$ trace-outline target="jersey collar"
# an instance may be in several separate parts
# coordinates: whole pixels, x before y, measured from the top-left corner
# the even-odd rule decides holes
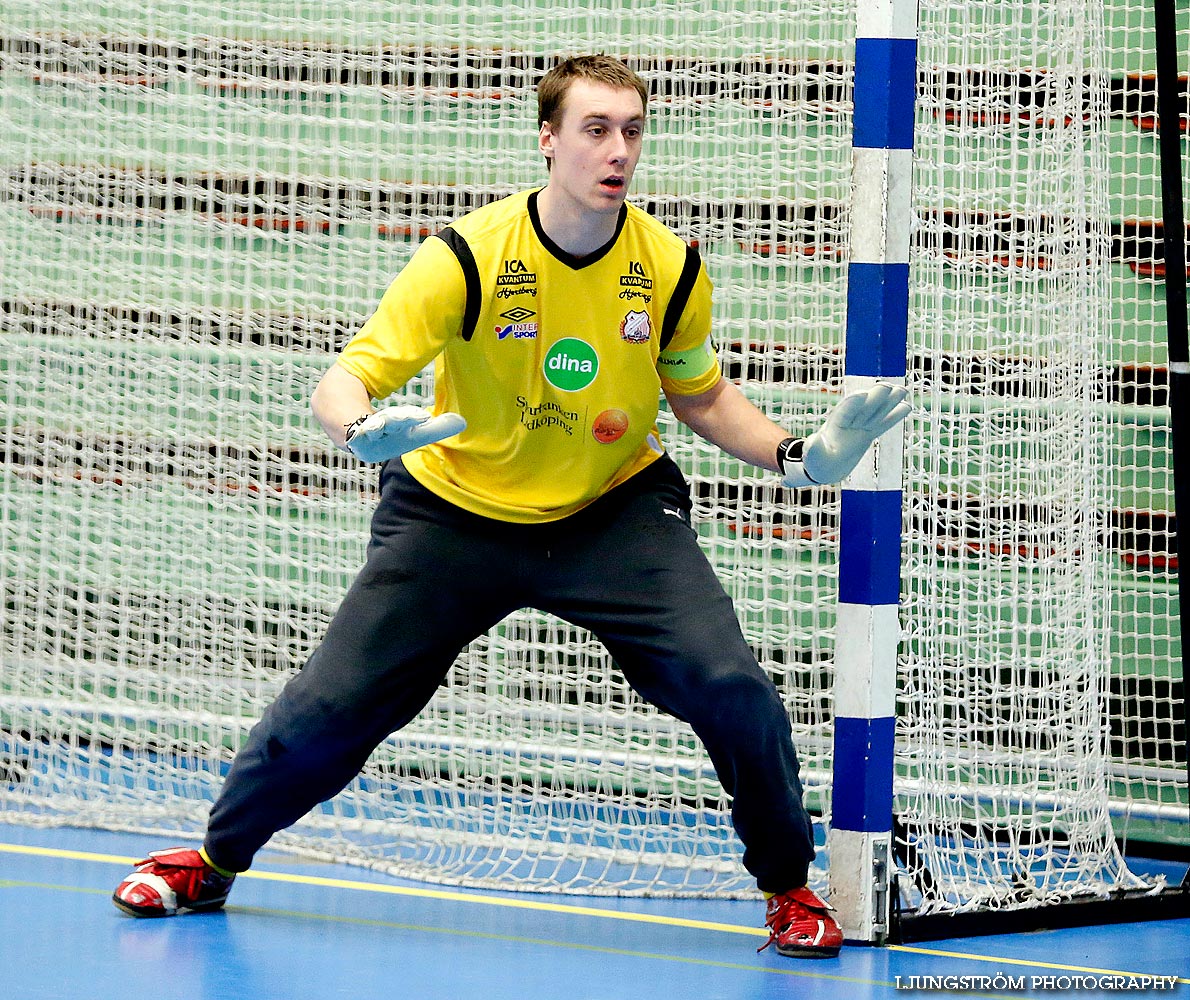
[[[532,226],[539,240],[547,251],[560,262],[573,269],[577,270],[596,263],[610,252],[619,238],[625,223],[628,211],[626,204],[622,205],[618,214],[615,232],[610,240],[592,253],[579,257],[565,251],[547,236],[541,224],[537,201],[539,191],[535,190],[528,197],[528,211]]]

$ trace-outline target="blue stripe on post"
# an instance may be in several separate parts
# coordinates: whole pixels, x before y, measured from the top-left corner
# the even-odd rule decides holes
[[[859,718],[835,718],[834,726],[833,774],[831,804],[831,824],[834,829],[863,832],[884,833],[892,829],[895,719],[888,717],[871,719]]]
[[[844,603],[868,605],[894,605],[900,602],[900,578],[902,491],[843,490],[841,494],[839,569],[839,600]]]
[[[845,358],[846,374],[877,377],[896,377],[905,376],[909,303],[909,264],[877,264],[853,262],[848,267],[846,346]]]
[[[914,106],[916,91],[916,39],[857,38],[854,82],[853,145],[861,148],[912,149],[914,134]]]

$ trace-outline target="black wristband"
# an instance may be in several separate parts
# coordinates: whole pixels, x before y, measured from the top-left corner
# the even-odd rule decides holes
[[[365,414],[358,417],[351,422],[345,425],[345,442],[349,444],[358,429],[368,418],[372,414]]]
[[[777,445],[777,463],[783,475],[788,474],[787,463],[802,462],[802,472],[811,483],[818,484],[809,475],[805,468],[803,456],[805,445],[805,439],[790,436]]]

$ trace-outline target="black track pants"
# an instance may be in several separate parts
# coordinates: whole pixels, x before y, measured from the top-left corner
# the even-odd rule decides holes
[[[412,720],[433,695],[463,647],[517,609],[532,607],[589,630],[604,644],[632,687],[651,703],[689,723],[707,749],[722,785],[733,798],[732,819],[745,848],[743,862],[763,890],[779,892],[804,884],[814,849],[787,715],[775,687],[745,643],[735,612],[689,525],[690,497],[685,481],[668,456],[573,516],[549,524],[519,525],[479,517],[441,500],[415,481],[398,460],[385,464],[365,566],[346,595],[322,643],[269,707],[238,754],[211,813],[205,848],[219,866],[244,871],[269,838],[348,785],[380,742]]]

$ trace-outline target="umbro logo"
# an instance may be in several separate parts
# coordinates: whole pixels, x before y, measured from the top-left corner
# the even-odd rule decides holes
[[[538,323],[526,321],[535,316],[535,312],[526,308],[515,307],[499,315],[501,319],[509,321],[504,325],[494,327],[499,341],[511,337],[518,340],[536,340],[538,333]]]

